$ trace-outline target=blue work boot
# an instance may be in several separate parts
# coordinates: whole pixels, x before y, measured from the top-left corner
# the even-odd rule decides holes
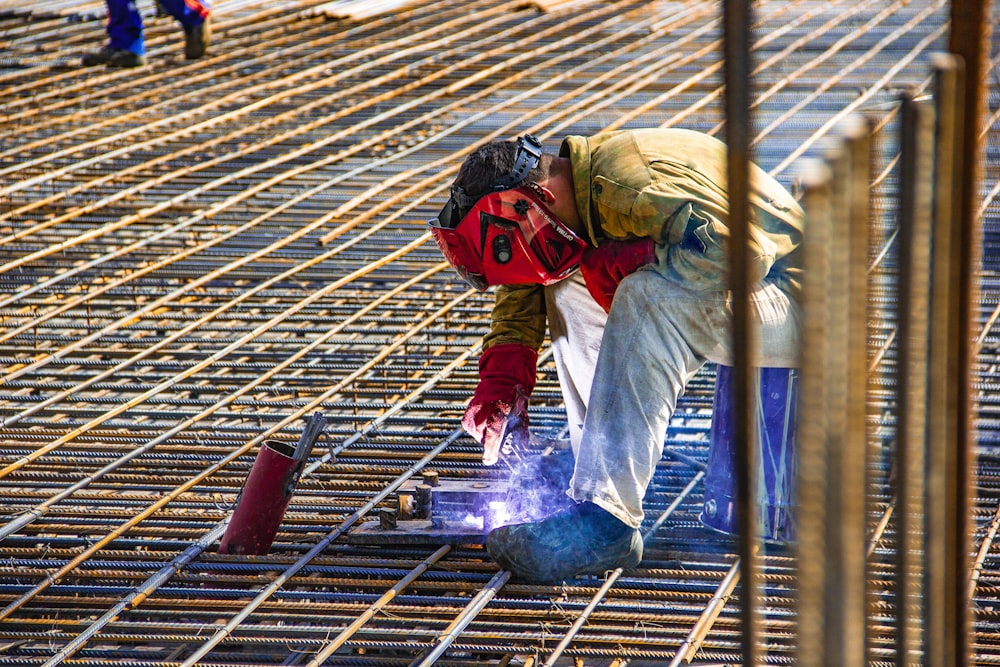
[[[125,49],[117,49],[110,46],[105,46],[101,50],[94,52],[85,54],[82,59],[82,65],[89,67],[100,65],[105,65],[109,67],[139,67],[145,65],[145,58],[142,56]]]
[[[185,38],[185,57],[190,60],[202,58],[206,53],[211,40],[211,17],[205,17],[204,21],[196,25],[184,28]]]
[[[557,583],[569,578],[586,574],[600,575],[610,569],[635,567],[641,561],[643,544],[639,531],[625,524],[593,503],[585,502],[538,522],[504,526],[491,531],[487,537],[486,546],[491,557],[502,567],[521,580],[534,583]]]

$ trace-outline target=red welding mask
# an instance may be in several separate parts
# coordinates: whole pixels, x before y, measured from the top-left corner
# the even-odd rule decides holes
[[[525,178],[541,157],[540,144],[532,136],[519,138],[514,170],[496,183],[492,192],[473,201],[458,187],[452,188],[451,196],[438,217],[429,221],[429,227],[444,256],[464,280],[481,292],[491,285],[533,284],[550,285],[565,278],[577,269],[587,243],[555,216],[535,190],[534,184],[525,182]]]

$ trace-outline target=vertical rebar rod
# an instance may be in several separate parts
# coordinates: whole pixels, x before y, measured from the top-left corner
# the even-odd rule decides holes
[[[926,432],[925,410],[927,389],[929,348],[928,343],[931,247],[931,194],[933,131],[931,107],[915,101],[911,90],[902,95],[901,151],[899,189],[899,291],[897,389],[897,406],[896,458],[898,546],[896,552],[896,666],[905,667],[921,661],[924,612],[922,555],[924,551],[925,516],[924,495]]]
[[[935,142],[934,165],[934,202],[933,219],[934,255],[930,325],[930,346],[927,412],[928,437],[926,490],[927,498],[927,528],[925,560],[927,600],[937,600],[936,613],[928,614],[925,639],[927,660],[933,664],[953,664],[945,662],[948,646],[946,618],[951,615],[947,610],[948,557],[946,545],[949,521],[947,496],[949,463],[957,446],[956,433],[958,389],[953,382],[958,364],[957,320],[958,316],[956,297],[951,290],[954,285],[953,245],[956,241],[954,228],[959,212],[955,189],[957,184],[961,147],[958,141],[962,119],[958,102],[962,86],[962,62],[954,56],[939,54],[934,58]]]
[[[869,443],[868,397],[873,378],[868,372],[868,315],[870,290],[867,253],[871,231],[872,142],[874,123],[868,116],[859,116],[853,134],[847,138],[851,163],[851,224],[848,230],[849,258],[849,281],[847,286],[849,298],[848,323],[849,330],[848,369],[848,447],[844,454],[851,467],[847,490],[849,504],[844,506],[850,514],[851,558],[858,568],[855,580],[857,591],[855,628],[860,635],[862,661],[870,642],[866,613],[870,602],[866,593],[869,570],[866,555],[866,522],[869,493],[868,463],[873,457]]]
[[[754,426],[755,406],[751,360],[756,333],[752,330],[749,307],[750,287],[749,244],[750,240],[749,177],[750,172],[752,63],[751,40],[752,13],[750,0],[728,0],[723,4],[725,137],[728,148],[727,175],[730,231],[729,280],[732,301],[733,397],[733,438],[736,443],[736,498],[739,532],[739,553],[741,565],[741,631],[743,664],[752,667],[761,664],[761,644],[757,604],[760,574],[755,546],[757,533],[754,493],[756,478],[757,445]]]
[[[934,252],[930,314],[930,348],[936,352],[930,360],[927,411],[928,422],[926,596],[936,602],[929,610],[925,635],[927,660],[931,664],[954,665],[962,664],[956,619],[964,616],[964,591],[961,599],[956,598],[951,581],[965,578],[968,563],[954,551],[958,535],[966,521],[956,517],[959,476],[959,452],[965,441],[961,432],[966,426],[962,413],[962,385],[970,382],[962,371],[962,348],[970,343],[962,337],[960,297],[955,293],[959,288],[961,267],[962,165],[962,127],[965,120],[961,110],[964,72],[961,59],[940,53],[933,61],[935,71],[936,137],[933,226]]]
[[[829,373],[828,333],[830,269],[829,247],[833,231],[832,172],[824,162],[813,161],[803,169],[802,180],[806,225],[809,232],[804,239],[805,271],[803,282],[803,320],[801,360],[798,503],[797,529],[798,633],[797,660],[800,667],[820,667],[825,665],[825,599],[827,595],[827,519],[826,490],[829,485],[827,451]]]
[[[870,126],[862,117],[852,115],[840,127],[841,141],[829,157],[833,175],[833,229],[830,240],[830,283],[828,331],[832,369],[828,409],[831,413],[828,436],[829,445],[828,530],[826,653],[830,665],[863,665],[866,645],[865,546],[866,448],[865,399],[867,386],[866,355],[867,258],[866,254],[870,148]]]
[[[981,135],[984,113],[986,82],[988,74],[990,37],[993,21],[990,0],[953,0],[951,10],[952,27],[948,49],[964,60],[966,76],[962,94],[961,177],[957,185],[960,201],[956,256],[959,268],[955,287],[958,295],[958,377],[958,411],[954,478],[950,485],[952,532],[949,536],[949,554],[953,573],[958,573],[947,590],[946,607],[953,612],[949,620],[951,625],[946,653],[954,652],[954,665],[970,664],[971,611],[964,598],[968,583],[966,577],[970,564],[972,521],[976,435],[973,386],[974,354],[973,341],[979,298],[978,272],[982,239],[982,219],[977,215],[984,145]]]
[[[799,660],[802,665],[864,665],[866,649],[866,551],[865,547],[867,434],[866,415],[867,377],[867,254],[871,125],[856,115],[841,126],[841,140],[827,152],[825,164],[815,165],[805,173],[807,222],[803,343],[799,484],[799,608],[800,630]]]

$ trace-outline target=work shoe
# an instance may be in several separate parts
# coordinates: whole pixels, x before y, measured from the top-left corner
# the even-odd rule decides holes
[[[145,65],[145,59],[144,57],[126,49],[116,49],[108,45],[98,51],[85,54],[82,59],[82,64],[88,67],[92,66],[105,65],[111,67],[137,67]]]
[[[199,59],[205,55],[211,39],[211,21],[210,17],[206,17],[204,21],[197,25],[184,28],[185,36],[185,57],[188,59]]]
[[[533,583],[557,583],[569,578],[586,574],[600,575],[610,569],[635,567],[642,559],[642,541],[638,530],[627,525],[593,503],[583,502],[566,511],[555,514],[539,522],[518,524],[500,527],[488,533],[486,544],[488,552],[499,565],[521,580]]]

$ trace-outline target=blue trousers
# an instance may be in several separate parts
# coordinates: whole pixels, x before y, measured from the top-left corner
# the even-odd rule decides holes
[[[124,49],[140,55],[145,55],[142,19],[134,0],[106,0],[108,11],[108,20],[107,29],[110,40],[110,46],[115,49]],[[160,0],[160,5],[186,28],[194,27],[204,22],[209,13],[209,0]]]

